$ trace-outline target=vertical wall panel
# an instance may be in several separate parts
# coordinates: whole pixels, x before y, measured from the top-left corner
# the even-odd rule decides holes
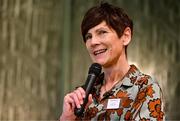
[[[60,58],[60,54],[61,24],[62,11],[61,10],[61,1],[57,0],[14,0],[0,0],[0,67],[0,120],[29,120],[56,119],[57,107],[60,103],[57,98],[60,92],[59,92],[58,88],[61,87],[56,84],[60,82],[60,77],[58,73],[60,73],[60,65],[61,61]]]

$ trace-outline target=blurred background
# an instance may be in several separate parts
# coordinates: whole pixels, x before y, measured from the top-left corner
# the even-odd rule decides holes
[[[91,63],[91,61],[85,48],[80,32],[80,26],[82,18],[86,10],[95,4],[100,2],[97,0],[0,0],[0,120],[57,120],[62,110],[63,96],[72,90],[77,86],[83,84],[86,78],[88,69]],[[130,63],[134,64],[144,72],[151,75],[157,79],[161,86],[164,94],[166,117],[170,120],[180,120],[180,79],[179,75],[180,71],[180,4],[179,0],[105,0],[123,8],[130,15],[134,22],[134,32],[133,39],[130,46],[128,48],[128,58]]]

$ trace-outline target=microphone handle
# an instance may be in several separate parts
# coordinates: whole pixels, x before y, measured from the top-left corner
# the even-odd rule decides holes
[[[74,114],[78,117],[83,117],[85,107],[88,101],[89,94],[90,94],[95,81],[96,81],[96,75],[92,74],[89,74],[85,84],[85,89],[86,93],[85,97],[83,101],[83,103],[80,108],[75,107],[74,112]]]
[[[88,100],[88,98],[86,98],[85,97],[84,102],[81,106],[80,108],[75,107],[74,112],[74,114],[78,117],[83,117],[85,106],[87,104]]]

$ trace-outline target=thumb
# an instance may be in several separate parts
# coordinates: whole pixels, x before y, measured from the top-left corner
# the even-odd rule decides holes
[[[86,108],[93,102],[92,94],[89,94],[88,100],[88,104],[87,102],[85,109]]]

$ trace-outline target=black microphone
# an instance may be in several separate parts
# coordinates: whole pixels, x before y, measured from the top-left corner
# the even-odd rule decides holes
[[[80,108],[77,108],[77,106],[74,110],[74,114],[78,117],[82,117],[84,113],[84,109],[88,101],[88,97],[92,90],[94,84],[100,74],[102,69],[101,65],[97,63],[94,63],[90,66],[87,79],[84,86],[83,86],[86,93],[85,97],[83,101],[83,103]]]

